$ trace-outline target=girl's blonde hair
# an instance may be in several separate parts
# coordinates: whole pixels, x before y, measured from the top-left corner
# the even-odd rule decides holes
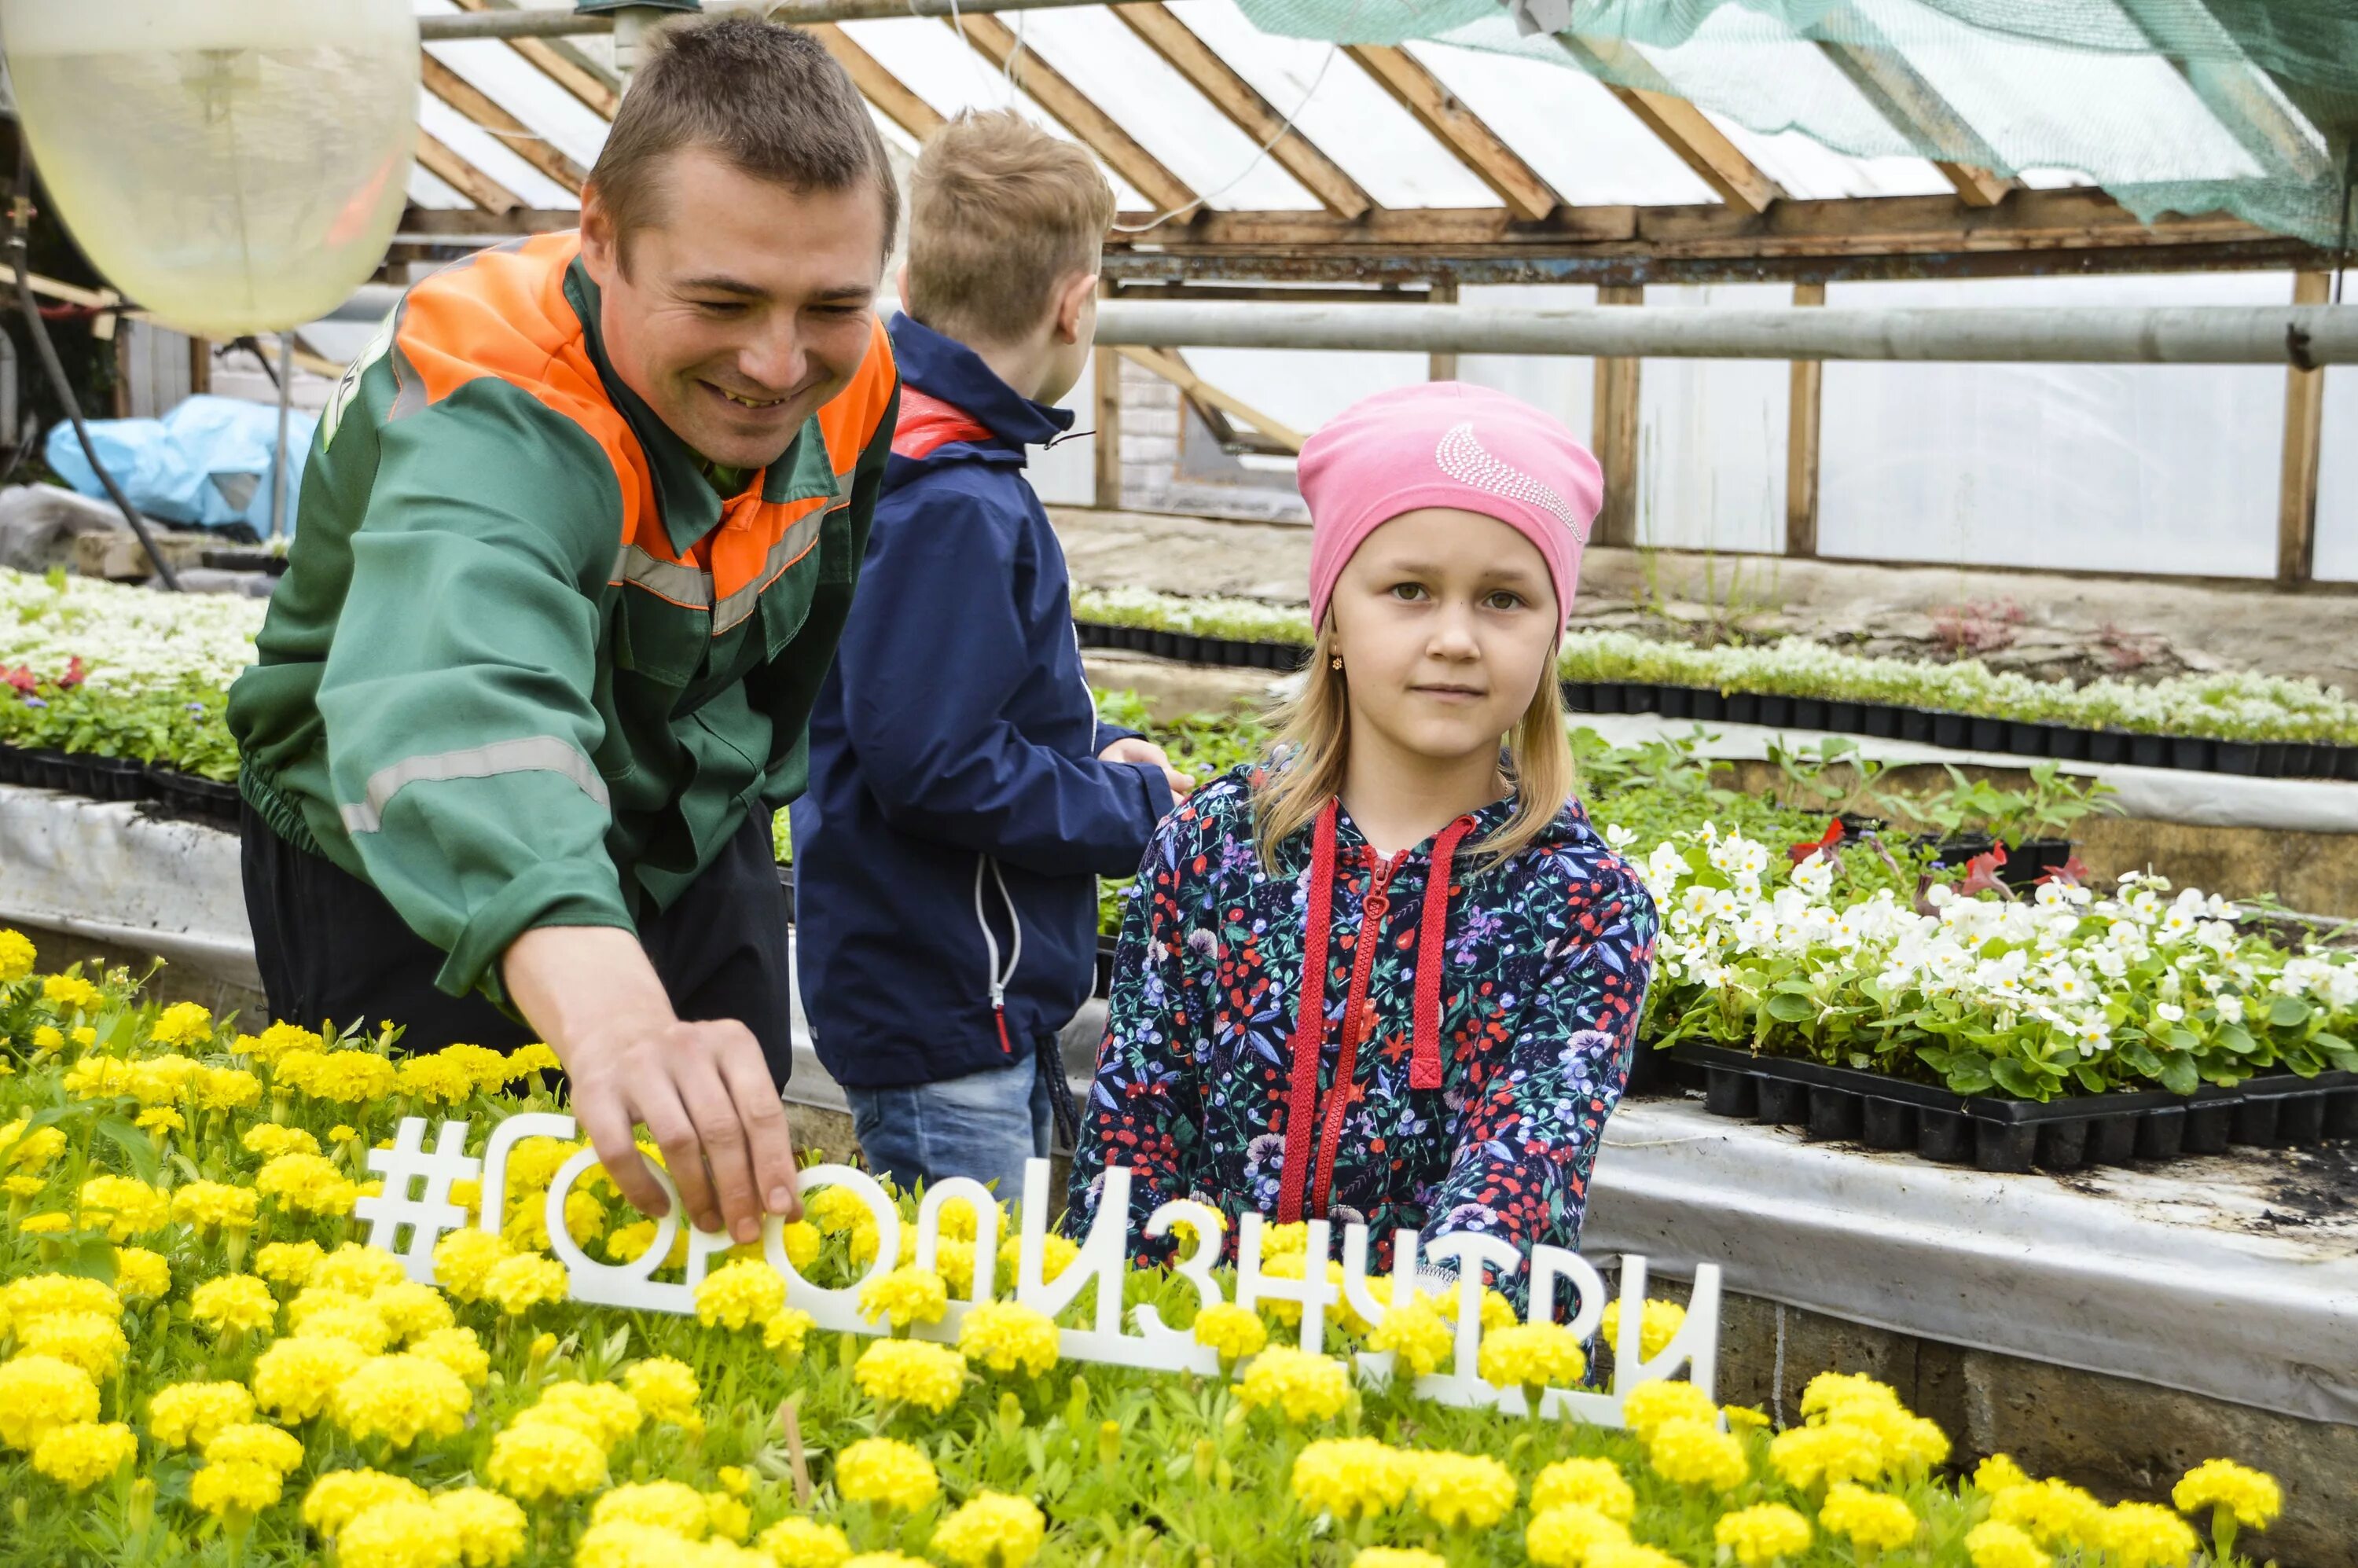
[[[1299,690],[1272,708],[1267,720],[1275,731],[1271,753],[1285,760],[1265,770],[1254,792],[1256,840],[1263,867],[1274,873],[1278,846],[1317,816],[1326,801],[1338,794],[1344,780],[1350,735],[1345,672],[1334,668],[1335,643],[1331,620],[1317,633]],[[1516,791],[1516,810],[1500,828],[1466,847],[1472,870],[1496,864],[1531,845],[1571,801],[1576,787],[1576,769],[1568,736],[1562,692],[1552,660],[1525,711],[1507,736],[1508,773]]]

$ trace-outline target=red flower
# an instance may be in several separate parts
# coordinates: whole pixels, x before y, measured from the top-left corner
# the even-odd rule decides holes
[[[1966,874],[1961,885],[1961,891],[1969,895],[2003,889],[1997,872],[2008,860],[2004,844],[2000,843],[1985,853],[1973,857],[1967,862]]]
[[[2084,886],[2092,872],[2074,852],[2070,855],[2062,867],[2051,867],[2037,880],[2040,883],[2053,881],[2074,887]]]
[[[1802,842],[1790,845],[1788,849],[1789,862],[1797,866],[1813,853],[1831,850],[1844,839],[1846,831],[1838,817],[1830,821],[1821,839],[1814,842]]]

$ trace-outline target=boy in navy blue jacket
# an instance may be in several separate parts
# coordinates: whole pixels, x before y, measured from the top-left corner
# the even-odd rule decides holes
[[[905,1185],[963,1174],[1018,1195],[1023,1160],[1048,1148],[1052,1086],[1062,1088],[1056,1037],[1088,997],[1095,962],[1096,877],[1134,872],[1158,821],[1190,786],[1155,745],[1098,720],[1072,625],[1067,573],[1060,545],[1023,473],[1027,449],[1066,433],[1074,416],[1051,406],[1076,385],[1094,340],[1096,273],[1115,197],[1087,153],[1005,113],[961,115],[930,138],[914,173],[903,312],[889,329],[903,381],[900,421],[849,619],[811,720],[809,793],[793,806],[800,989],[822,1064],[847,1092],[869,1165]]]

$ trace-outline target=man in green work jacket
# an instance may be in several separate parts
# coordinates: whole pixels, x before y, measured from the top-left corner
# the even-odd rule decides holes
[[[849,80],[808,34],[740,16],[678,28],[642,66],[582,196],[581,229],[479,254],[415,286],[334,392],[304,477],[301,534],[229,715],[243,754],[245,892],[272,1013],[304,1025],[394,1020],[415,1046],[547,1041],[568,1073],[575,1113],[626,1196],[651,1215],[667,1205],[633,1145],[634,1123],[654,1134],[692,1219],[752,1240],[763,1214],[798,1212],[789,1134],[776,1086],[790,1065],[786,914],[771,849],[771,817],[806,785],[806,719],[843,626],[894,425],[898,381],[872,303],[898,215],[882,143]]]

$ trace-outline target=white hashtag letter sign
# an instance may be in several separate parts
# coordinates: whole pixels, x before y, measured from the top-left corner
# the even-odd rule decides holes
[[[355,1216],[372,1223],[366,1244],[399,1255],[411,1280],[430,1286],[436,1281],[433,1249],[442,1235],[466,1225],[466,1212],[449,1200],[453,1183],[476,1177],[479,1160],[463,1152],[470,1124],[463,1120],[442,1121],[431,1153],[424,1148],[426,1120],[414,1115],[400,1121],[394,1147],[369,1151],[365,1165],[384,1177],[383,1194],[356,1200]],[[407,1227],[407,1246],[399,1246],[399,1232]]]

